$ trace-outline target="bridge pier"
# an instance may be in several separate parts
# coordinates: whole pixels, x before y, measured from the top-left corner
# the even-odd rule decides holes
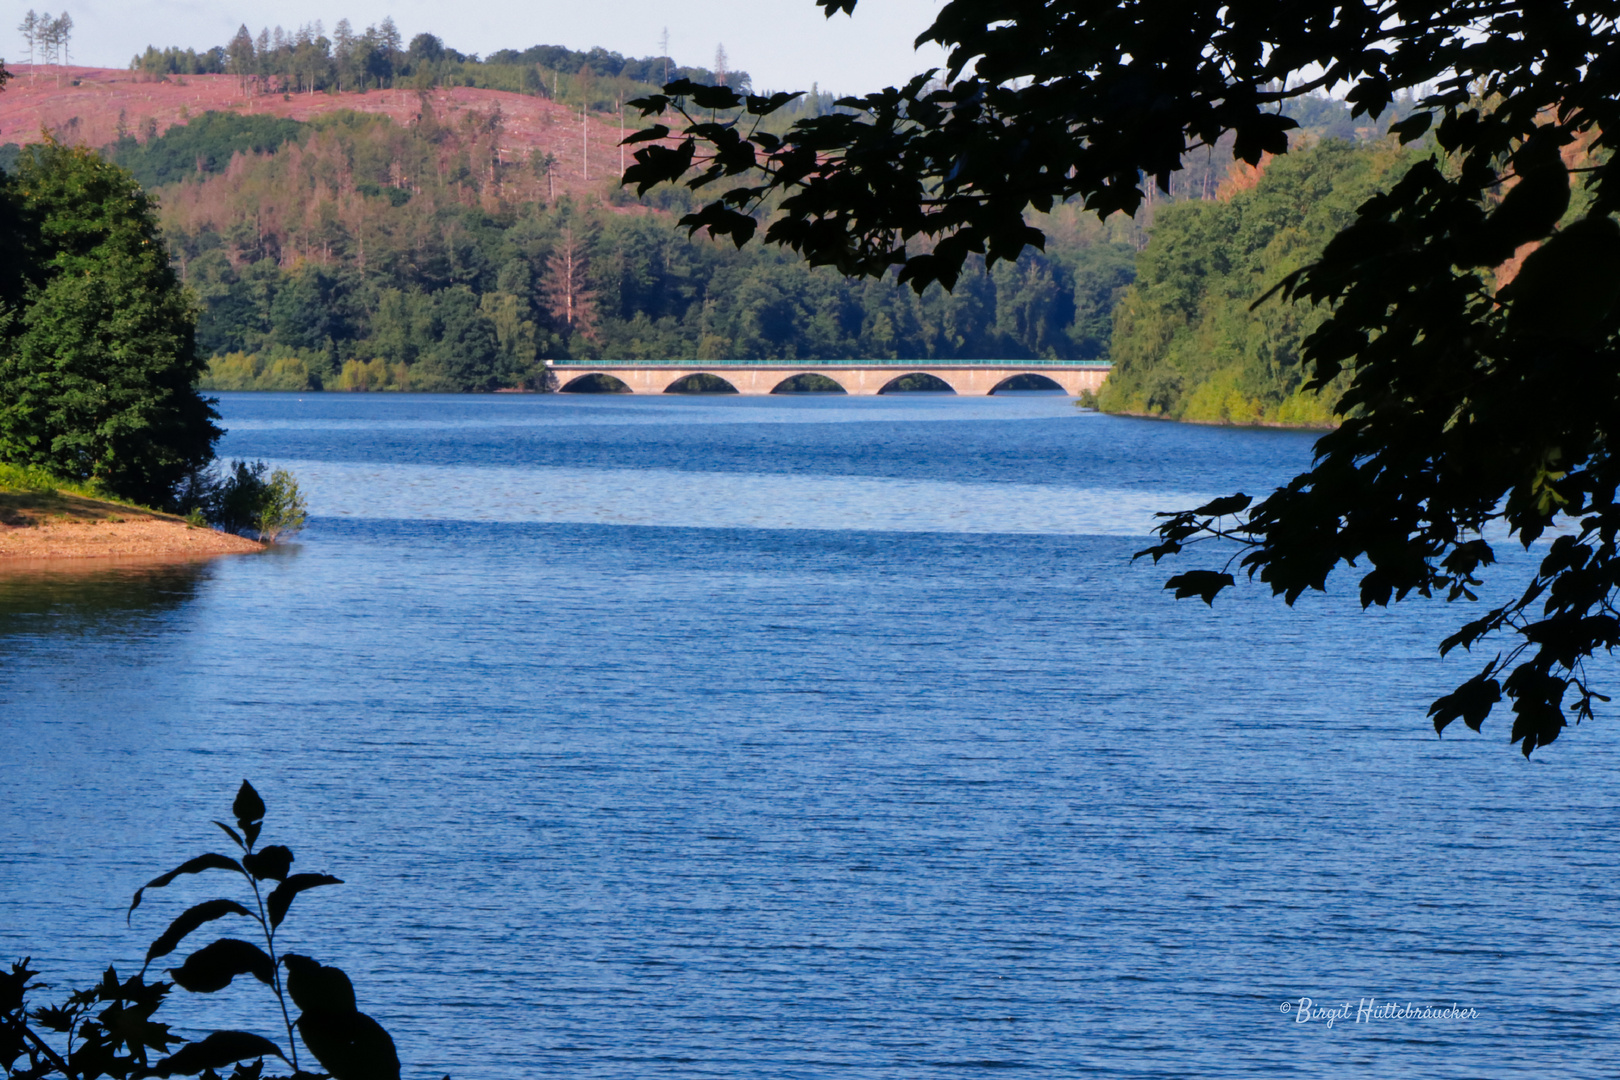
[[[706,374],[722,379],[742,395],[768,395],[789,378],[804,374],[818,374],[833,380],[852,396],[875,396],[896,379],[913,374],[926,374],[941,380],[960,396],[986,396],[1011,377],[1034,374],[1050,380],[1071,396],[1100,389],[1110,369],[1107,363],[1019,362],[945,364],[923,363],[918,365],[853,363],[794,365],[779,363],[742,364],[646,363],[611,362],[603,364],[547,363],[559,389],[566,392],[571,384],[587,375],[605,375],[622,382],[633,394],[662,394],[682,379],[695,374]]]

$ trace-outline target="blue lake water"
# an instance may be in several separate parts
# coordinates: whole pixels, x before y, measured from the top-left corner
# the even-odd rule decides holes
[[[1424,602],[1363,614],[1347,587],[1289,610],[1251,586],[1207,609],[1162,591],[1167,569],[1131,562],[1158,510],[1279,484],[1309,460],[1310,436],[1156,424],[1081,413],[1062,397],[811,399],[223,395],[224,453],[285,464],[302,479],[314,518],[295,546],[193,566],[0,574],[0,956],[32,955],[60,987],[90,981],[109,960],[128,971],[183,902],[212,895],[205,880],[151,895],[126,929],[123,912],[138,884],[222,839],[212,825],[246,775],[270,803],[266,841],[291,844],[300,870],[336,872],[347,884],[299,897],[283,945],[346,967],[365,1007],[395,1033],[410,1077],[983,1077],[1604,1076],[1620,1073],[1612,1016],[1620,1006],[1620,805],[1613,794],[1620,744],[1607,722],[1580,727],[1527,763],[1506,743],[1506,720],[1438,741],[1423,711],[1484,659],[1436,657],[1436,641],[1470,612]],[[277,1029],[257,984],[175,1001],[175,1023]],[[1475,1009],[1470,1020],[1354,1019],[1360,999]],[[1303,997],[1353,1013],[1330,1027],[1283,1010]]]

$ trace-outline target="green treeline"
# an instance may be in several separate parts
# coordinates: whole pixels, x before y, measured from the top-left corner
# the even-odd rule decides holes
[[[1136,262],[1137,278],[1114,311],[1111,357],[1115,365],[1099,398],[1103,409],[1207,422],[1325,425],[1335,422],[1330,406],[1337,394],[1304,394],[1299,352],[1303,340],[1325,317],[1325,311],[1272,299],[1250,311],[1251,304],[1290,272],[1315,259],[1329,240],[1353,220],[1358,206],[1377,191],[1387,189],[1418,154],[1386,144],[1359,147],[1331,140],[1272,160],[1246,190],[1236,190],[1223,200],[1180,202],[1163,208],[1156,217],[1149,242]]]
[[[560,46],[537,45],[524,50],[502,49],[484,59],[457,51],[432,33],[417,34],[407,45],[390,17],[360,32],[341,18],[328,36],[320,20],[288,32],[281,27],[263,29],[255,36],[244,25],[228,43],[205,50],[149,47],[131,60],[130,68],[152,78],[229,73],[242,79],[244,88],[263,93],[308,93],[406,87],[465,86],[552,97],[577,107],[608,108],[680,77],[711,84],[719,79],[744,90],[752,85],[749,73],[678,65],[668,56],[630,58],[600,47],[581,52]]]
[[[199,302],[198,349],[212,360],[204,388],[478,390],[539,385],[545,358],[845,359],[849,357],[1106,358],[1113,301],[1131,281],[1138,237],[1127,220],[1106,227],[1068,208],[1045,223],[1052,237],[1047,253],[965,276],[953,294],[935,288],[920,298],[891,282],[849,281],[774,250],[689,238],[669,214],[620,192],[607,202],[585,205],[552,195],[547,160],[500,161],[500,116],[468,112],[443,121],[428,110],[407,127],[374,115],[337,113],[308,124],[216,113],[143,144],[127,139],[112,154],[155,190],[172,256]],[[671,211],[691,205],[674,190],[659,199]]]

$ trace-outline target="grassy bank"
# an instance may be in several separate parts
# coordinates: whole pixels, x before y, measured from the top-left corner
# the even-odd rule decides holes
[[[120,522],[138,520],[162,520],[186,525],[185,519],[110,496],[96,487],[67,481],[36,468],[0,463],[0,525],[16,528],[58,523]]]

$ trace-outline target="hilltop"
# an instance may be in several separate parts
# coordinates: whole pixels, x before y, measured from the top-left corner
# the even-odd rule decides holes
[[[466,116],[499,120],[499,158],[506,163],[526,162],[534,153],[555,155],[554,180],[559,193],[582,194],[616,186],[621,157],[619,115],[587,112],[582,126],[580,110],[544,97],[499,90],[465,87],[302,93],[244,93],[242,80],[232,75],[185,75],[156,79],[144,73],[105,68],[74,67],[31,70],[28,65],[16,65],[16,76],[0,96],[0,144],[38,142],[44,130],[65,143],[101,148],[130,135],[145,142],[210,111],[305,121],[344,111],[382,115],[401,125],[416,119],[427,102],[442,122],[454,123]],[[625,120],[628,130],[635,130],[635,117]]]

